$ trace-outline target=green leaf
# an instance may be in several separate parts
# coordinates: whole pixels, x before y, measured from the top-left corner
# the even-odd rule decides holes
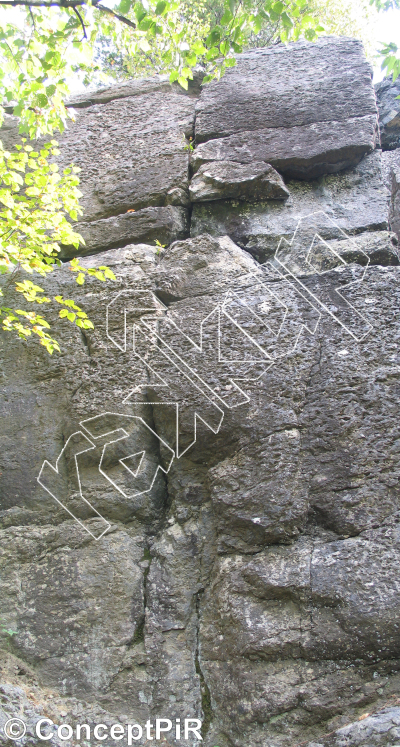
[[[40,94],[38,94],[36,98],[37,98],[38,105],[41,107],[47,107],[48,105],[48,99],[46,95],[42,93]]]
[[[104,273],[106,278],[112,280],[116,281],[116,277],[115,275],[111,269],[107,267],[103,267]]]
[[[146,17],[139,23],[139,30],[144,31],[148,31],[151,26],[152,26],[153,22],[154,21],[150,18]]]
[[[147,14],[146,10],[145,9],[142,4],[142,3],[139,2],[135,4],[134,9],[134,13],[138,22],[139,24]]]
[[[49,97],[53,96],[56,91],[56,86],[52,84],[46,87],[46,93],[48,97]]]
[[[212,47],[206,54],[206,58],[208,61],[212,61],[220,56],[219,48],[217,47]]]
[[[181,76],[178,77],[178,82],[183,89],[188,90],[188,83],[187,79],[186,79]]]
[[[254,33],[257,34],[258,34],[262,27],[263,18],[258,14],[255,18],[253,23]]]
[[[164,0],[160,0],[157,4],[155,11],[156,15],[158,16],[162,16],[165,12],[167,8],[167,2]]]
[[[150,52],[151,48],[147,40],[145,39],[141,39],[139,43],[139,46],[142,51],[146,53],[146,52]]]
[[[281,16],[281,21],[284,27],[287,28],[292,28],[294,24],[293,23],[289,16],[288,16],[286,12],[283,12]]]
[[[311,28],[309,28],[305,30],[304,35],[307,41],[313,41],[316,36],[315,30]]]
[[[185,60],[188,65],[192,68],[196,65],[197,60],[197,56],[195,54],[191,54],[186,55]]]
[[[217,26],[211,30],[211,31],[206,40],[206,44],[209,48],[215,46],[213,45],[219,44],[221,37],[221,28]]]
[[[121,0],[118,7],[118,11],[120,14],[125,15],[128,13],[130,9],[132,4],[132,0]]]
[[[233,18],[233,14],[228,8],[224,13],[221,19],[221,25],[224,26],[228,24]]]

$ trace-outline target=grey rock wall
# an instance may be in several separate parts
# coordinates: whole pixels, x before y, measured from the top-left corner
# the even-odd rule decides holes
[[[377,112],[369,67],[359,41],[329,38],[245,53],[219,83],[184,94],[160,79],[136,81],[75,99],[77,120],[60,140],[62,164],[73,160],[82,167],[84,217],[79,226],[87,244],[79,250],[87,267],[107,263],[118,279],[106,285],[91,277],[82,288],[75,285],[67,264],[41,282],[47,293],[75,299],[95,323],[93,332],[74,329],[53,310],[54,332],[62,341],[62,353],[52,357],[32,341],[22,342],[3,332],[0,475],[0,741],[10,747],[1,728],[14,715],[28,722],[22,747],[37,745],[33,722],[45,713],[56,723],[144,723],[148,718],[200,718],[206,747],[395,746],[399,738],[399,259],[391,189],[390,164],[377,147]],[[8,120],[2,134],[8,146],[17,138],[14,120]],[[8,304],[18,303],[9,288]],[[62,744],[54,732],[50,744]]]
[[[213,83],[203,90],[196,108],[196,141],[201,144],[195,155],[195,165],[212,160],[232,160],[246,163],[263,159],[291,178],[313,178],[323,174],[335,172],[356,163],[375,148],[377,131],[376,104],[371,85],[371,70],[363,55],[362,46],[357,40],[321,38],[313,47],[303,42],[287,47],[280,45],[271,49],[253,50],[241,56],[237,66],[231,69],[219,84]]]
[[[84,216],[77,228],[87,243],[83,253],[93,254],[97,251],[140,241],[169,243],[188,234],[189,139],[194,136],[194,118],[195,96],[181,94],[178,87],[174,88],[162,81],[157,82],[149,80],[137,85],[118,87],[115,92],[86,98],[80,96],[71,101],[75,114],[75,121],[59,139],[61,155],[58,161],[61,168],[73,163],[82,169],[80,176]],[[6,147],[17,139],[17,121],[9,116],[3,138]],[[64,256],[71,256],[67,249]]]

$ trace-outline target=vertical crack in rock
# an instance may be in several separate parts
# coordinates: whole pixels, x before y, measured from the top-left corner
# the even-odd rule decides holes
[[[314,542],[311,543],[310,558],[310,576],[309,580],[310,586],[310,622],[312,627],[314,627],[313,612],[313,562],[314,546]]]
[[[196,633],[195,668],[200,680],[201,703],[203,714],[201,733],[203,740],[205,739],[209,730],[213,718],[213,714],[211,702],[211,694],[203,673],[201,668],[200,659],[200,597],[203,591],[198,591],[195,596],[197,622]]]
[[[148,563],[144,569],[143,578],[143,614],[138,623],[134,635],[130,644],[130,647],[136,644],[144,642],[145,638],[146,608],[147,610],[147,580],[150,569],[152,557],[149,548],[145,546],[142,560],[141,563]]]
[[[91,353],[89,341],[87,336],[82,328],[79,328],[80,330],[82,341],[87,353],[89,357],[90,359],[91,357]]]

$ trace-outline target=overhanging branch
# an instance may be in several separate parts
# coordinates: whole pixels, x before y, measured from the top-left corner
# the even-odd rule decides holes
[[[16,6],[35,7],[52,7],[69,8],[73,8],[77,6],[82,6],[86,4],[86,0],[63,0],[57,3],[55,0],[51,0],[47,2],[43,0],[0,0],[0,5]]]
[[[99,4],[94,4],[94,7],[99,10],[107,13],[110,14],[116,18],[121,22],[125,24],[134,29],[136,29],[136,24],[132,21],[124,16],[114,12],[113,10],[105,6],[103,6]]]
[[[29,8],[36,7],[48,8],[53,7],[58,7],[62,9],[67,8],[71,8],[76,12],[85,31],[84,23],[77,12],[76,8],[87,4],[86,0],[4,0],[0,0],[0,5],[16,7],[21,6]],[[117,13],[110,8],[99,4],[99,0],[92,3],[93,7],[112,16],[131,28],[136,29],[136,24],[132,21],[124,16]]]
[[[77,16],[81,24],[83,31],[83,38],[87,39],[86,28],[83,20],[81,15],[75,6],[74,5],[73,10]]]

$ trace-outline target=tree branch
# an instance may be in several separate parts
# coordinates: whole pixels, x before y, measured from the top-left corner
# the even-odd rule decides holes
[[[0,5],[11,6],[24,6],[29,8],[34,7],[45,7],[72,8],[78,15],[84,29],[84,35],[87,39],[83,22],[76,10],[77,7],[86,5],[87,4],[86,0],[15,0],[0,0]],[[115,12],[110,8],[99,4],[99,0],[92,3],[93,7],[116,18],[121,22],[136,30],[136,24],[126,17]]]
[[[99,10],[110,14],[116,18],[121,22],[125,24],[134,29],[136,29],[136,24],[132,21],[124,16],[114,12],[113,10],[105,6],[103,6],[97,3],[93,3],[93,7]],[[0,0],[0,5],[2,1]]]
[[[29,7],[29,10],[32,21],[33,27],[36,31],[36,26],[34,17],[32,11],[31,7]]]
[[[50,0],[48,3],[43,0],[0,0],[0,5],[16,6],[35,7],[49,7],[72,8],[76,6],[82,6],[86,4],[86,0],[61,0],[58,2],[55,0]]]
[[[77,16],[81,24],[83,31],[83,38],[86,39],[87,39],[86,28],[81,15],[75,6],[73,6],[73,10]]]

